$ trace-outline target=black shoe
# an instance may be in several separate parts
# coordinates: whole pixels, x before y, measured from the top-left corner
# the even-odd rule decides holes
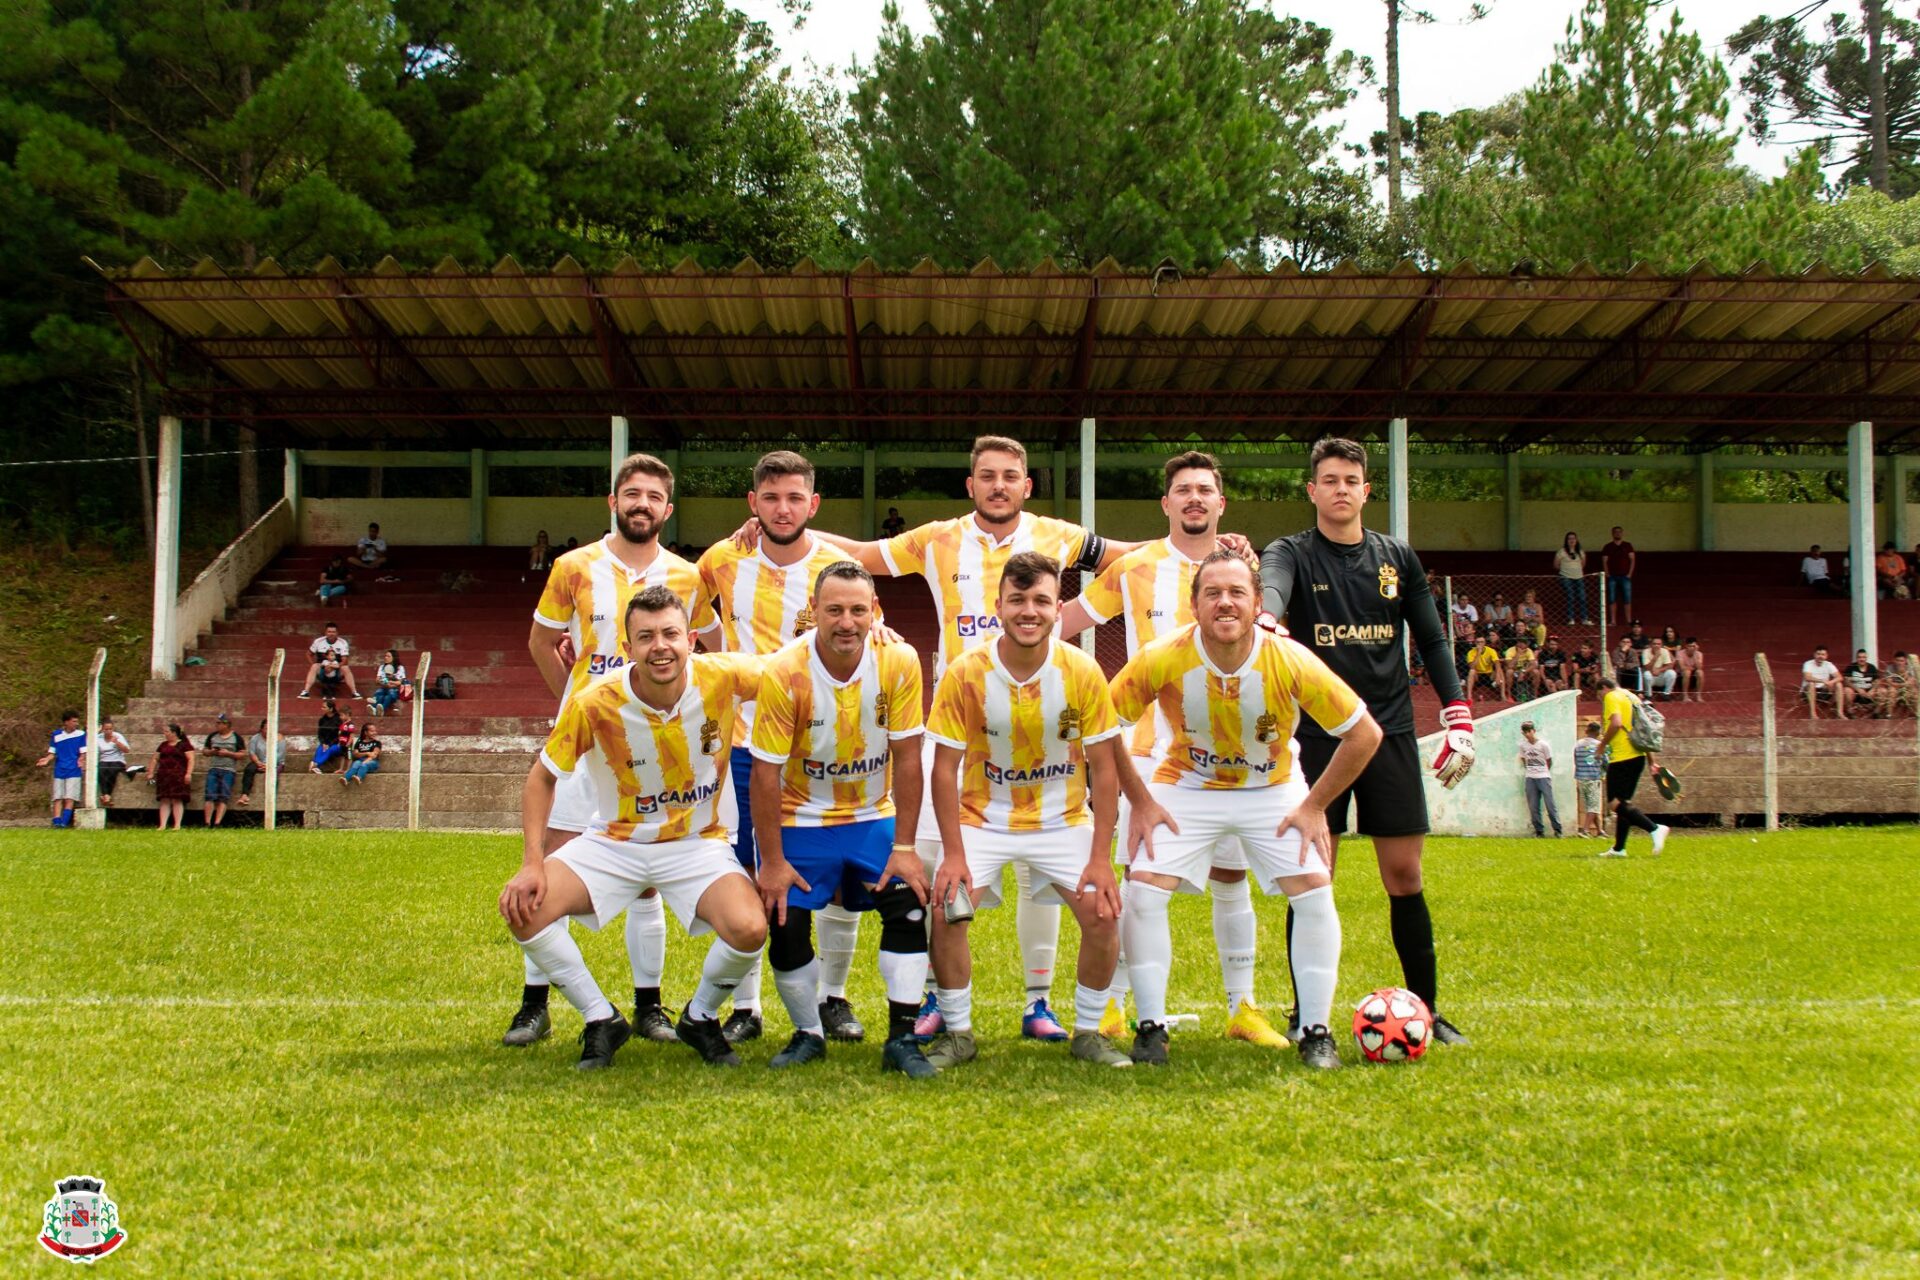
[[[1286,1038],[1291,1042],[1297,1045],[1300,1041],[1302,1036],[1298,1009],[1297,1005],[1289,1009],[1287,1019]]]
[[[610,1067],[616,1051],[630,1038],[631,1029],[627,1021],[616,1011],[611,1018],[585,1024],[582,1034],[583,1053],[575,1069],[584,1070],[596,1070]]]
[[[846,1042],[859,1042],[864,1040],[865,1029],[856,1016],[848,1000],[843,997],[830,997],[819,1003],[819,1013],[826,1035],[829,1039]]]
[[[634,1033],[641,1038],[652,1042],[672,1043],[678,1040],[672,1019],[661,1005],[651,1005],[644,1008],[637,1008],[633,1024]]]
[[[1444,1017],[1435,1014],[1433,1018],[1432,1039],[1439,1044],[1448,1045],[1468,1046],[1471,1042],[1460,1030]]]
[[[735,1009],[725,1021],[722,1032],[727,1043],[736,1045],[760,1038],[763,1033],[763,1022],[760,1014],[754,1011]]]
[[[1298,1043],[1299,1054],[1304,1064],[1312,1068],[1326,1070],[1337,1069],[1342,1065],[1330,1031],[1324,1025],[1305,1028]]]
[[[549,1036],[551,1032],[551,1023],[548,1008],[543,1005],[527,1005],[523,1004],[512,1018],[509,1029],[500,1042],[504,1045],[518,1047],[529,1046]]]
[[[921,1045],[911,1035],[888,1040],[883,1048],[882,1069],[887,1072],[902,1072],[911,1079],[931,1079],[937,1077],[938,1071],[926,1057]]]
[[[824,1059],[827,1053],[825,1039],[804,1031],[796,1031],[785,1048],[770,1059],[769,1067],[778,1069],[799,1066]]]
[[[1169,1035],[1167,1027],[1162,1024],[1144,1022],[1139,1025],[1134,1041],[1131,1056],[1133,1062],[1146,1065],[1165,1066],[1169,1061]]]
[[[677,1039],[697,1051],[706,1065],[733,1067],[740,1066],[740,1060],[725,1037],[718,1019],[696,1020],[684,1009],[676,1026]]]

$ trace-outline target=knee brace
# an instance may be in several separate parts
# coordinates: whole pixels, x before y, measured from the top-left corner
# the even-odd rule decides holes
[[[803,967],[815,957],[812,939],[812,912],[789,906],[785,925],[770,921],[769,928],[768,959],[776,972],[788,972]]]
[[[878,949],[901,954],[918,954],[927,952],[926,911],[912,891],[905,884],[894,883],[875,897],[875,910],[883,922]]]

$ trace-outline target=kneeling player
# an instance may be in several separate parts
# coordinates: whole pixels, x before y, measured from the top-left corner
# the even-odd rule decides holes
[[[739,1065],[722,1033],[717,1013],[754,962],[766,938],[765,915],[752,884],[733,856],[723,815],[722,757],[729,747],[738,700],[755,697],[764,660],[743,654],[694,655],[685,607],[668,588],[652,586],[632,597],[624,619],[632,661],[621,675],[592,686],[569,701],[528,778],[523,797],[524,865],[500,894],[499,909],[526,953],[586,1020],[580,1069],[607,1068],[632,1029],[599,989],[567,927],[568,915],[597,930],[652,888],[692,933],[715,932],[698,987],[676,1026],[678,1037],[712,1065]],[[592,829],[543,858],[543,844],[558,779],[584,767],[596,791],[596,814]]]
[[[924,918],[929,889],[913,842],[896,843],[895,793],[901,829],[914,831],[921,795],[922,684],[918,655],[905,643],[876,647],[868,638],[876,615],[873,577],[849,560],[822,569],[810,597],[815,628],[769,658],[760,682],[750,749],[754,758],[751,786],[761,894],[772,919],[769,961],[796,1032],[770,1065],[782,1069],[825,1058],[826,1040],[812,932],[812,914],[834,901],[849,911],[876,911],[882,921],[878,963],[889,992],[889,1032],[882,1056],[883,1068],[925,1079],[936,1073],[912,1033],[928,965]]]
[[[1020,552],[1007,559],[996,598],[1001,635],[953,658],[937,689],[926,735],[936,744],[931,791],[944,851],[934,886],[936,1000],[945,1028],[930,1044],[927,1057],[940,1069],[972,1060],[977,1054],[971,1023],[971,961],[966,920],[947,918],[958,901],[989,908],[999,901],[1004,869],[1024,864],[1033,903],[1066,902],[1081,930],[1071,1051],[1076,1058],[1116,1068],[1132,1064],[1098,1029],[1117,957],[1119,898],[1109,854],[1117,804],[1114,760],[1119,754],[1119,728],[1100,668],[1092,658],[1053,636],[1059,609],[1059,564],[1040,553]]]
[[[1217,551],[1203,561],[1191,585],[1195,621],[1146,647],[1116,676],[1111,693],[1120,718],[1137,722],[1158,709],[1173,738],[1144,783],[1123,753],[1119,770],[1132,810],[1123,930],[1139,1024],[1132,1056],[1137,1063],[1167,1063],[1166,995],[1173,952],[1168,912],[1174,892],[1204,892],[1216,842],[1237,835],[1264,892],[1285,894],[1296,915],[1292,958],[1304,1031],[1298,1050],[1310,1066],[1333,1069],[1340,1062],[1328,1027],[1342,937],[1331,886],[1326,800],[1350,786],[1380,743],[1381,732],[1352,690],[1301,645],[1255,626],[1261,594],[1252,568],[1239,556]],[[1302,709],[1341,743],[1311,791],[1293,778],[1291,739]]]

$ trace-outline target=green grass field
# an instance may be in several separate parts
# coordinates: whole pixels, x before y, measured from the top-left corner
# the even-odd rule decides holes
[[[1428,853],[1446,1009],[1476,1040],[1413,1065],[1364,1068],[1344,1031],[1349,1070],[1310,1078],[1294,1058],[1224,1041],[1205,904],[1176,903],[1175,1008],[1206,1012],[1206,1031],[1177,1034],[1170,1070],[1097,1071],[1018,1037],[1012,912],[988,912],[977,927],[979,1063],[924,1086],[877,1072],[877,1047],[841,1048],[804,1076],[765,1069],[788,1029],[777,1013],[740,1072],[707,1070],[682,1047],[629,1044],[610,1073],[574,1073],[578,1019],[556,999],[556,1037],[528,1052],[496,1045],[518,991],[519,958],[491,904],[518,851],[509,837],[298,832],[0,833],[0,1189],[0,1272],[57,1271],[33,1240],[56,1177],[104,1176],[129,1240],[100,1272],[130,1276],[821,1274],[1115,1275],[1142,1264],[1165,1274],[1910,1276],[1920,1272],[1920,1100],[1912,1065],[1920,1047],[1918,832],[1888,829],[1676,837],[1662,860],[1597,861],[1591,842],[1435,841]],[[1368,845],[1352,841],[1342,861],[1343,1003],[1398,979]],[[1262,901],[1261,997],[1282,1007],[1281,910]],[[587,954],[611,995],[630,986],[617,929],[589,939]],[[884,1020],[867,928],[851,994],[872,1026]],[[667,1000],[687,994],[698,951],[675,932]]]

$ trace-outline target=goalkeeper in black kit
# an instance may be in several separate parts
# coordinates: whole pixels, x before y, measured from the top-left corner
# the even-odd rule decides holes
[[[1458,681],[1451,649],[1420,561],[1405,541],[1363,529],[1361,515],[1369,493],[1366,449],[1353,441],[1327,437],[1311,449],[1308,494],[1317,512],[1315,528],[1271,542],[1262,555],[1263,625],[1276,628],[1283,617],[1294,640],[1307,646],[1360,695],[1385,736],[1379,749],[1353,787],[1327,805],[1328,824],[1335,841],[1347,828],[1349,805],[1358,806],[1357,831],[1374,839],[1381,878],[1389,896],[1392,940],[1402,966],[1405,986],[1426,1002],[1434,1017],[1434,1039],[1442,1044],[1465,1044],[1467,1038],[1439,1012],[1433,927],[1423,891],[1422,854],[1428,823],[1404,644],[1408,629],[1441,701],[1444,742],[1432,766],[1441,785],[1451,788],[1468,774],[1474,759],[1472,714]],[[1318,781],[1339,743],[1305,718],[1297,727],[1301,764],[1309,783]],[[1297,1038],[1297,1014],[1290,1019],[1289,1036]],[[1289,944],[1294,918],[1288,911]]]

